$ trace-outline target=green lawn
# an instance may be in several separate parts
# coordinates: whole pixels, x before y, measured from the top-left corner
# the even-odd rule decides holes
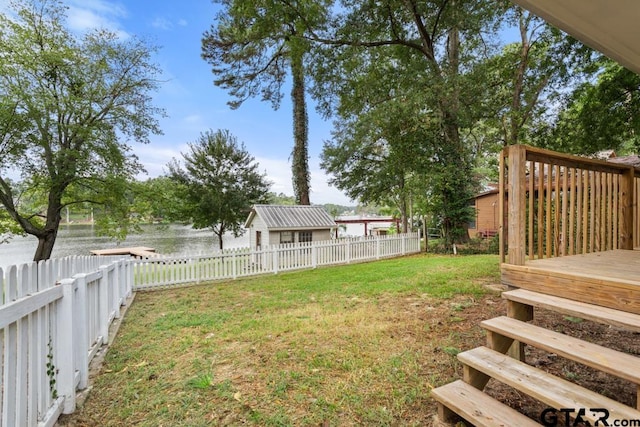
[[[128,313],[85,405],[74,416],[62,418],[61,425],[209,426],[214,425],[424,425],[430,423],[435,407],[428,394],[432,388],[461,376],[455,355],[484,341],[477,321],[488,309],[500,310],[499,298],[481,285],[499,283],[498,256],[447,257],[421,254],[409,257],[152,292],[138,293]]]

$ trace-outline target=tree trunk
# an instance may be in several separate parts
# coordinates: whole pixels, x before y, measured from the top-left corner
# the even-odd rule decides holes
[[[38,239],[38,245],[34,257],[34,261],[40,261],[50,259],[57,236],[58,229],[62,219],[61,212],[63,208],[61,201],[66,184],[52,187],[49,192],[45,226],[42,230],[38,230],[34,233],[26,230],[29,233],[35,235]]]
[[[37,236],[38,238],[38,244],[33,260],[36,261],[48,260],[51,256],[57,236],[58,226],[60,224],[56,224],[55,228],[51,230],[45,230],[42,234]]]
[[[447,53],[451,90],[447,93],[443,93],[444,97],[440,101],[443,120],[443,131],[445,143],[442,151],[443,155],[442,160],[445,173],[441,187],[445,217],[443,222],[445,243],[449,245],[457,242],[465,242],[469,240],[468,233],[468,225],[469,217],[468,204],[473,195],[472,170],[471,162],[468,156],[468,149],[463,144],[460,137],[459,128],[460,93],[458,79],[460,75],[460,45],[459,28],[454,24],[448,32]],[[458,19],[457,8],[461,6],[454,0],[451,3],[454,19]]]
[[[223,249],[223,240],[224,230],[218,231],[214,229],[214,234],[218,237],[219,243],[219,248],[221,252]]]
[[[308,165],[308,119],[305,96],[305,75],[303,63],[303,57],[304,53],[300,50],[292,49],[291,58],[291,66],[293,85],[291,94],[293,106],[294,142],[294,147],[292,153],[292,173],[293,185],[296,201],[299,205],[310,205],[310,199],[309,195],[310,187],[310,175]]]

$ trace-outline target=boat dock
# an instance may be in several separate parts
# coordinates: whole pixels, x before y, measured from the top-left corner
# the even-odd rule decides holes
[[[116,248],[96,250],[90,250],[91,254],[100,256],[123,255],[129,255],[133,257],[141,258],[145,258],[154,257],[160,256],[160,254],[156,253],[155,248],[146,247],[140,246],[142,247],[130,247]]]

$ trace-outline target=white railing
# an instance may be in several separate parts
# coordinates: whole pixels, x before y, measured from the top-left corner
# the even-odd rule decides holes
[[[89,363],[100,347],[107,342],[110,323],[120,315],[120,309],[132,291],[132,265],[126,260],[119,257],[71,257],[9,267],[6,271],[0,270],[0,398],[0,426],[53,426],[61,413],[70,413],[75,410],[76,391],[87,387]]]
[[[386,236],[345,239],[305,243],[283,244],[255,249],[247,248],[226,250],[212,255],[155,257],[132,261],[134,265],[134,289],[140,290],[174,286],[190,283],[199,283],[203,281],[222,280],[285,271],[315,268],[321,266],[343,264],[366,261],[420,252],[420,239],[419,232]]]

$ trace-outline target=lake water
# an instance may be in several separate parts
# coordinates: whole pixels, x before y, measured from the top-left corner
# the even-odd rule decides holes
[[[106,237],[96,236],[94,226],[90,224],[73,224],[60,226],[52,257],[57,258],[75,255],[90,255],[90,250],[126,247],[144,246],[155,248],[158,253],[165,254],[204,254],[217,251],[219,247],[217,237],[210,230],[195,230],[189,225],[172,224],[168,225],[144,225],[142,233],[129,235],[125,241],[118,243]],[[37,239],[31,235],[26,237],[14,237],[8,244],[0,244],[0,268],[30,262],[33,258],[37,244]],[[231,235],[224,236],[224,249],[249,247],[249,236],[246,232],[242,237],[235,238]],[[340,237],[349,236],[364,236],[364,226],[360,224],[349,224],[344,228],[340,228],[339,233]]]
[[[90,255],[90,250],[123,247],[145,246],[155,248],[158,253],[166,254],[187,253],[193,254],[210,253],[218,250],[219,246],[217,237],[209,230],[195,230],[189,225],[172,224],[168,225],[144,225],[142,233],[129,235],[125,241],[118,243],[106,237],[96,236],[93,225],[75,225],[62,225],[59,230],[52,257],[62,257],[74,255]],[[26,237],[15,237],[7,244],[0,244],[0,268],[4,268],[9,265],[19,264],[32,261],[37,245],[37,239],[31,235]],[[231,236],[224,236],[224,249],[249,246],[248,233],[238,238]]]

